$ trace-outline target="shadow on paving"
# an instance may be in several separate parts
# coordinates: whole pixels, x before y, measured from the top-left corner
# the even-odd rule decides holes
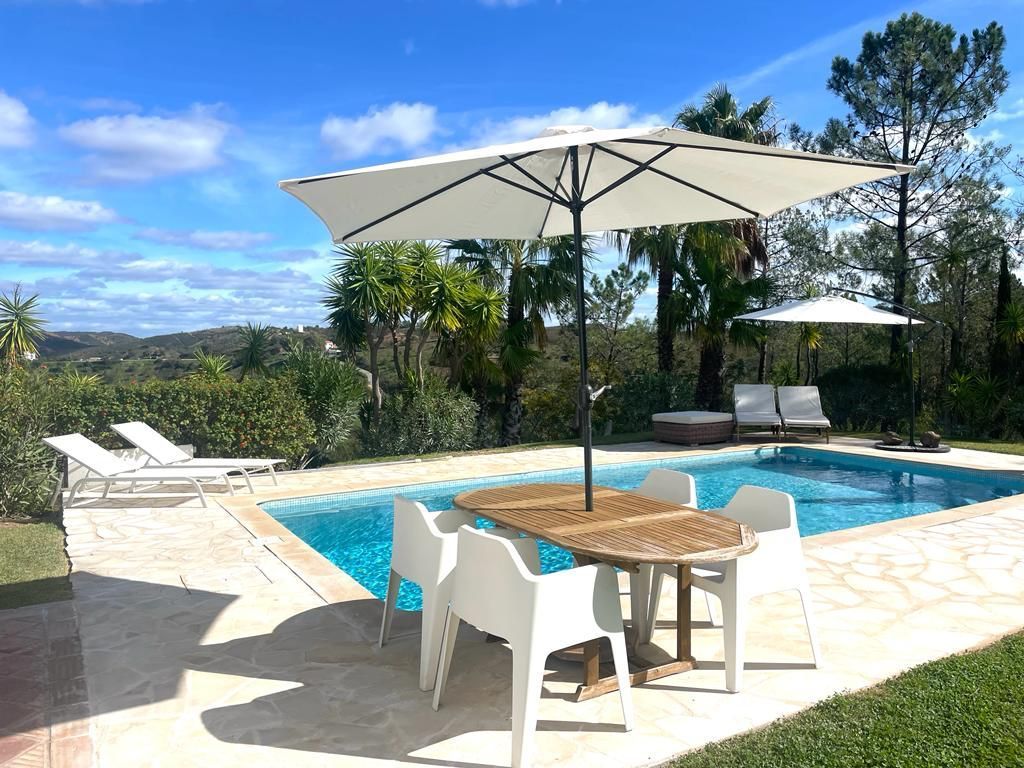
[[[383,603],[364,598],[302,612],[280,624],[270,633],[207,646],[185,660],[196,669],[223,674],[283,681],[300,684],[247,702],[203,711],[202,721],[211,734],[227,742],[438,765],[475,766],[491,765],[431,756],[431,744],[454,739],[445,752],[459,751],[459,736],[478,733],[472,741],[476,754],[493,752],[497,765],[507,765],[507,735],[511,727],[511,653],[505,645],[485,642],[484,634],[466,625],[462,627],[444,700],[438,713],[431,709],[431,694],[418,689],[419,612],[397,612],[392,639],[382,650],[375,647]],[[584,722],[573,720],[541,720],[538,730],[624,733],[619,714],[607,722]],[[545,682],[576,682],[580,677],[580,666],[550,658]],[[566,695],[544,691],[544,698],[561,699]]]

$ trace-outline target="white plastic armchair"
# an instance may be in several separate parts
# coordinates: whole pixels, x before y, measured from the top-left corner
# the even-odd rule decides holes
[[[663,468],[656,468],[650,471],[642,483],[635,489],[635,493],[682,506],[695,506],[697,502],[695,483],[694,479],[690,474]],[[631,612],[633,624],[638,634],[638,641],[642,643],[649,642],[654,623],[650,617],[656,617],[660,600],[660,590],[652,590],[653,565],[641,564],[638,573],[630,575]]]
[[[420,503],[396,494],[394,503],[393,543],[391,565],[378,646],[382,648],[389,638],[400,585],[403,578],[420,586],[422,591],[422,623],[419,680],[420,689],[426,691],[434,687],[444,623],[454,582],[453,577],[457,562],[457,530],[464,525],[472,526],[475,522],[472,516],[454,509],[431,513]],[[495,533],[515,540],[514,546],[522,548],[539,570],[535,544],[505,530]]]
[[[758,547],[753,552],[730,561],[692,568],[692,585],[718,597],[722,605],[726,680],[726,688],[734,692],[739,690],[742,680],[748,602],[753,597],[796,589],[800,596],[813,659],[816,667],[821,658],[814,625],[811,593],[804,563],[802,548],[793,499],[789,494],[769,489],[747,485],[741,487],[720,514],[748,525],[758,534]],[[652,593],[660,592],[663,576],[675,575],[675,571],[655,566]]]
[[[530,765],[546,658],[554,651],[598,638],[610,639],[626,731],[632,730],[633,718],[626,650],[615,569],[602,563],[541,575],[537,567],[530,567],[514,543],[489,531],[462,527],[458,534],[458,563],[450,608],[447,618],[433,706],[438,709],[448,676],[459,626],[461,620],[507,640],[513,655],[512,768],[525,768]]]

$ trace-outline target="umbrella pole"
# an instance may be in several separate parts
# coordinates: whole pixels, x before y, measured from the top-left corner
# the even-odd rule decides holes
[[[912,316],[908,315],[908,340],[907,344],[908,358],[909,401],[910,405],[909,439],[907,444],[912,447],[915,445],[916,409],[916,401],[913,362],[914,351],[913,330],[913,320]]]
[[[583,203],[580,185],[578,147],[572,146],[568,148],[569,154],[571,178],[571,195],[570,208],[573,220],[574,253],[577,295],[576,296],[580,370],[579,403],[581,419],[580,427],[584,452],[584,471],[585,503],[587,511],[593,511],[593,475],[591,415],[593,403],[588,377],[587,331],[586,320],[586,297],[584,275],[582,234],[582,215]]]

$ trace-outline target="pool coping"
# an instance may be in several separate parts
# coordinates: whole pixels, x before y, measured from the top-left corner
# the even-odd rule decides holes
[[[352,477],[367,468],[397,466],[393,463],[374,465],[362,464],[319,470],[326,481],[314,493],[307,488],[287,488],[288,479],[302,473],[279,473],[282,486],[257,486],[254,495],[217,498],[216,502],[254,537],[255,542],[265,547],[327,604],[350,600],[376,598],[372,593],[347,573],[305,542],[259,505],[267,502],[382,489],[395,487],[578,468],[580,462],[535,469],[488,471],[472,466],[472,456],[455,456],[429,460],[401,462],[400,466],[422,466],[436,462],[460,462],[463,466],[450,465],[455,475],[432,479],[385,482]],[[908,530],[928,528],[986,515],[1019,506],[1020,496],[1010,496],[969,505],[803,537],[803,545],[813,550],[854,541],[874,538]],[[672,448],[663,443],[648,442],[616,446],[614,451],[595,450],[595,466],[652,461],[651,453],[657,453],[659,459],[698,457],[780,447],[799,447],[881,458],[869,450],[872,442],[847,439],[829,444],[817,444],[777,442],[719,444],[697,448]],[[979,466],[972,462],[973,454],[986,454],[1000,460],[1003,455],[971,450],[967,459],[942,453],[945,460],[895,454],[883,458],[927,466],[941,466],[997,473],[1022,472],[1024,467]],[[489,458],[518,457],[545,452],[578,453],[578,449],[542,448],[531,451],[487,454]],[[630,458],[617,457],[616,453],[634,447],[640,450],[629,451]]]

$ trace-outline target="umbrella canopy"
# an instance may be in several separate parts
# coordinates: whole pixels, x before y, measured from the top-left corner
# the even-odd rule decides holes
[[[755,145],[670,128],[598,130],[585,126],[563,126],[547,129],[539,137],[525,141],[280,182],[280,187],[307,205],[325,222],[335,243],[409,239],[487,238],[494,239],[530,239],[571,233],[574,237],[580,357],[580,403],[587,510],[592,509],[591,411],[594,398],[587,376],[586,308],[582,232],[768,216],[793,205],[852,186],[911,171],[910,166],[854,160]]]
[[[571,153],[578,156],[580,201],[585,208],[584,231],[590,231],[767,216],[793,205],[849,187],[911,170],[908,166],[865,162],[750,144],[670,128],[601,130],[576,125],[548,129],[537,139],[280,182],[279,186],[309,206],[325,223],[335,243],[400,239],[498,238],[527,239],[574,233]]]
[[[821,296],[799,301],[789,301],[774,307],[741,315],[734,319],[741,320],[812,323],[838,323],[861,324],[904,325],[908,324],[908,317],[869,306],[837,296]],[[921,324],[921,320],[909,320],[915,324]]]

